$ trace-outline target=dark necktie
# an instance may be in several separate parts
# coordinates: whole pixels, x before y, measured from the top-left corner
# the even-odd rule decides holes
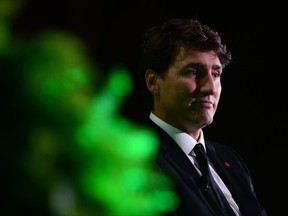
[[[205,152],[204,147],[201,143],[199,143],[195,145],[194,149],[193,149],[196,155],[199,168],[202,174],[201,178],[200,176],[199,186],[203,194],[206,198],[209,203],[213,206],[216,211],[220,212],[222,211],[221,215],[234,216],[235,216],[235,214],[231,208],[227,200],[221,190],[216,183],[211,175],[208,164],[208,161],[207,156]]]

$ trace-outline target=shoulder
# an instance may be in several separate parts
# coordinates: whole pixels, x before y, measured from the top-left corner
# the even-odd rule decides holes
[[[205,143],[208,156],[213,157],[217,156],[218,157],[224,160],[227,160],[236,162],[245,169],[247,170],[247,166],[242,157],[236,150],[232,145],[225,144],[215,141],[209,139],[205,139]]]
[[[218,151],[225,152],[233,154],[239,155],[235,149],[230,145],[221,143],[213,140],[207,139],[205,139],[205,142],[206,148],[212,151]]]

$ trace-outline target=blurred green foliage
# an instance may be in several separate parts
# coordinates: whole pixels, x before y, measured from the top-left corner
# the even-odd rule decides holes
[[[133,85],[129,72],[123,65],[112,66],[110,71],[105,73],[101,71],[89,56],[85,43],[71,33],[52,29],[39,33],[30,39],[14,38],[13,43],[9,43],[9,27],[11,19],[22,2],[16,1],[0,0],[0,13],[1,23],[0,46],[1,54],[0,69],[4,74],[2,84],[7,92],[2,102],[10,112],[3,142],[8,145],[5,159],[7,175],[6,186],[7,199],[4,204],[8,215],[33,212],[37,215],[70,216],[119,215],[159,215],[176,207],[178,200],[173,191],[171,182],[154,167],[153,159],[158,146],[157,136],[147,129],[130,121],[117,113],[124,99],[132,89]]]

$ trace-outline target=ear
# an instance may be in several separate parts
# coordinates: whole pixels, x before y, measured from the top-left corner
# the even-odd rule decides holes
[[[154,93],[158,91],[157,78],[158,77],[156,72],[154,70],[150,69],[147,69],[145,73],[145,77],[146,85],[150,92]]]

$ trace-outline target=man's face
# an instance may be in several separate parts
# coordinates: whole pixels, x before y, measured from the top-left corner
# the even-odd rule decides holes
[[[212,123],[214,115],[216,111],[221,92],[221,86],[220,77],[222,73],[222,67],[218,56],[212,51],[200,51],[191,49],[187,51],[181,51],[164,75],[155,74],[156,80],[154,87],[150,90],[154,96],[154,113],[163,120],[177,128],[186,132],[202,128]]]

